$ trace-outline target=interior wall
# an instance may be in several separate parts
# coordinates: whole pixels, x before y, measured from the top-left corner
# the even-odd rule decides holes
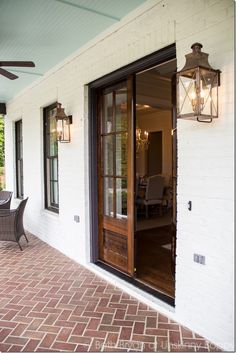
[[[141,112],[137,112],[137,116],[138,126],[144,131],[150,132],[157,131],[162,131],[162,136],[163,140],[162,142],[163,146],[162,153],[163,153],[162,158],[162,174],[165,178],[165,184],[169,185],[170,180],[172,173],[172,137],[171,133],[172,125],[172,111],[163,111],[158,110],[157,112],[148,114],[147,113],[143,114]],[[146,161],[147,155],[145,150],[140,151],[136,160],[137,165],[137,169],[140,171],[140,175],[147,175],[146,165]]]

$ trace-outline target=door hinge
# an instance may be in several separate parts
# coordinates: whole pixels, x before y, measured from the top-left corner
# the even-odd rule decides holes
[[[173,136],[177,129],[178,128],[173,128],[175,129],[171,129],[171,135]]]

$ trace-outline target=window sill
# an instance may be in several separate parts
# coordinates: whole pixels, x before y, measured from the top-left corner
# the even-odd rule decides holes
[[[42,212],[44,214],[54,217],[58,218],[59,216],[59,212],[55,212],[51,210],[47,209],[43,209]]]

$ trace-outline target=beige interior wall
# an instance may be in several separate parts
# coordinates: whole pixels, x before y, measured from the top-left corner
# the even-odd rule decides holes
[[[165,176],[165,182],[167,186],[170,181],[170,179],[172,172],[172,137],[171,133],[172,125],[172,112],[166,110],[164,111],[158,110],[154,113],[146,114],[140,113],[142,112],[137,112],[137,121],[138,125],[142,130],[146,130],[147,132],[162,131],[163,146],[162,153],[162,161],[163,159],[162,172],[163,176]],[[140,151],[137,156],[136,161],[136,168],[139,172],[140,176],[146,175],[146,160],[147,156],[146,151]]]

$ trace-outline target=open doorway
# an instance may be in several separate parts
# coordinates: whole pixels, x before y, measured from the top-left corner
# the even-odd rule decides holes
[[[175,101],[174,82],[176,67],[176,59],[139,73],[136,76],[136,145],[135,168],[136,172],[135,193],[135,211],[136,215],[135,234],[135,273],[138,280],[170,297],[174,298],[175,286],[175,254],[176,232],[176,209],[175,205],[176,173]]]
[[[171,45],[91,83],[89,91],[90,97],[90,185],[91,225],[91,261],[106,270],[116,275],[174,306],[175,240],[176,179],[175,90],[176,54],[175,45]],[[152,196],[151,203],[145,204],[150,189]],[[161,193],[155,180],[157,176],[161,182]]]

